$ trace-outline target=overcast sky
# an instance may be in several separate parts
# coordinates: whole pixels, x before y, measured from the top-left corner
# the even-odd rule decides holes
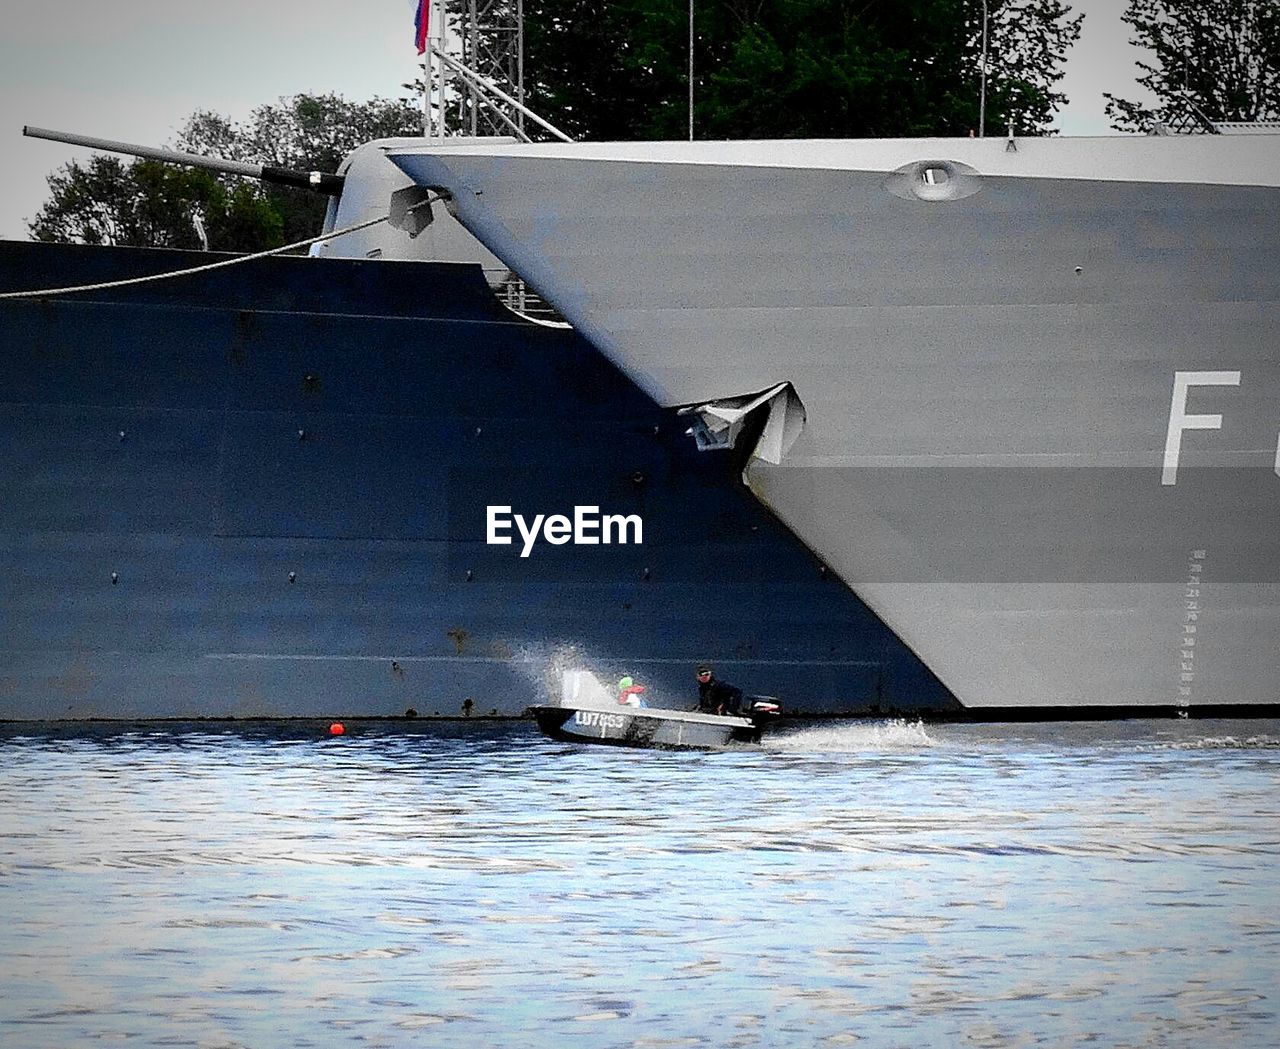
[[[401,84],[413,77],[417,62],[412,23],[416,0],[202,0],[73,0],[69,3],[9,5],[0,39],[0,189],[0,239],[25,239],[27,219],[34,215],[47,195],[45,175],[72,157],[87,158],[88,151],[22,137],[21,126],[28,124],[152,145],[168,144],[191,112],[207,108],[241,120],[256,106],[290,94],[336,92],[354,100],[402,95]],[[1129,29],[1119,21],[1124,0],[1075,0],[1075,9],[1086,13],[1083,38],[1071,54],[1063,87],[1071,101],[1058,123],[1066,134],[1108,134],[1101,94],[1105,89],[1134,96],[1134,50],[1127,42]]]

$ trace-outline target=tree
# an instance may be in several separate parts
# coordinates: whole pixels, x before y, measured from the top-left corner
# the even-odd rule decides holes
[[[124,162],[120,158],[96,155],[84,165],[72,160],[49,176],[50,198],[29,226],[34,239],[54,242],[182,248],[200,248],[194,219],[200,218],[211,244],[224,250],[250,250],[284,243],[280,218],[250,186],[225,187],[208,171],[187,169],[149,161]]]
[[[990,5],[991,21],[990,31],[987,124],[1002,130],[1011,120],[1017,130],[1047,133],[1057,109],[1067,102],[1066,95],[1053,89],[1062,78],[1067,53],[1080,37],[1084,14],[1072,16],[1070,6],[1057,0],[1002,0]],[[967,6],[970,31],[967,53],[970,67],[981,48],[981,13],[971,1]]]
[[[28,228],[37,240],[181,248],[200,247],[193,219],[199,216],[214,250],[255,251],[303,240],[319,232],[328,198],[301,190],[259,184],[240,178],[146,161],[127,162],[116,157],[94,156],[85,165],[72,161],[48,176],[50,196]],[[367,140],[417,132],[419,113],[409,102],[378,99],[356,104],[335,95],[298,95],[254,109],[247,121],[238,124],[207,110],[190,116],[175,146],[183,151],[304,170],[335,171],[345,155]]]
[[[981,0],[700,0],[696,10],[695,129],[700,138],[964,135],[978,126],[981,62],[982,8]],[[591,139],[684,138],[687,125],[687,0],[525,0],[526,68],[537,73],[527,88],[531,107],[570,133]],[[1058,0],[990,0],[987,125],[1002,128],[1011,119],[1021,132],[1045,132],[1064,96],[1055,90],[1068,49],[1078,38],[1083,17]]]
[[[1146,130],[1155,122],[1181,124],[1191,104],[1213,121],[1253,121],[1280,118],[1280,4],[1273,0],[1130,0],[1122,19],[1135,30],[1134,42],[1151,54],[1151,60],[1137,63],[1143,74],[1136,81],[1156,96],[1155,107],[1107,94],[1107,115],[1118,130]]]
[[[176,148],[188,152],[210,154],[224,158],[307,171],[335,172],[344,158],[358,146],[373,139],[421,135],[421,113],[412,102],[374,98],[366,102],[351,102],[336,94],[314,95],[298,94],[254,109],[247,120],[238,124],[212,111],[198,111],[188,120],[178,138]],[[258,190],[282,219],[284,242],[293,243],[319,233],[328,199],[320,195],[285,187],[265,186]]]

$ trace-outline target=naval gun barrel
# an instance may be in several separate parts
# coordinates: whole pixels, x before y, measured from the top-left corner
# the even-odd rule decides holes
[[[25,136],[82,146],[97,150],[121,153],[151,160],[188,165],[221,173],[256,178],[264,182],[312,190],[332,196],[340,196],[345,181],[343,176],[315,171],[310,172],[298,171],[275,166],[228,160],[219,158],[127,143],[24,125],[23,132]]]

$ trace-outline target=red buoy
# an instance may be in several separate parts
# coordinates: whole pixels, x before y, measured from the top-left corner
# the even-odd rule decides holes
[[[340,722],[334,722],[329,727],[329,734],[335,736],[345,734],[345,726]]]

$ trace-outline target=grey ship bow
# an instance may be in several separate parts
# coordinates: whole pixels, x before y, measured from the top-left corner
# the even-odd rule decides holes
[[[386,144],[389,157],[419,184],[447,194],[455,216],[662,405],[693,407],[708,454],[750,432],[741,415],[768,412],[763,436],[743,475],[748,486],[922,657],[967,707],[1009,710],[1100,709],[1259,710],[1280,700],[1280,314],[1280,136],[1225,136],[621,144]]]

